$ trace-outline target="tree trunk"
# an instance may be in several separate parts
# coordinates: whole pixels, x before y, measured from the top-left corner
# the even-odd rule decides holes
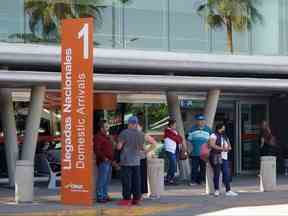
[[[230,52],[230,54],[233,54],[234,53],[233,40],[233,33],[232,26],[232,22],[230,18],[228,18],[227,21],[226,25],[227,31],[227,47]]]

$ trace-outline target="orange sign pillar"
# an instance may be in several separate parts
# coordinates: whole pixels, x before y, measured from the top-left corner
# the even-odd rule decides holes
[[[62,22],[62,60],[62,95],[61,99],[62,117],[61,121],[62,139],[61,184],[61,201],[65,204],[69,204],[92,205],[93,201],[94,182],[93,177],[93,112],[93,18],[86,18],[84,19],[67,19]]]

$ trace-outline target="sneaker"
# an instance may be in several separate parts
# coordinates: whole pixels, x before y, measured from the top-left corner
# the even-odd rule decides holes
[[[226,196],[238,196],[238,193],[234,192],[230,190],[231,191],[226,192]]]
[[[124,200],[120,200],[117,204],[117,205],[122,206],[130,206],[131,204],[131,200],[127,200],[123,199]]]
[[[140,198],[139,200],[135,200],[133,199],[131,203],[133,205],[140,205]]]
[[[215,190],[214,195],[214,196],[218,197],[220,195],[220,191],[219,190]]]
[[[102,203],[103,204],[107,202],[107,200],[103,199],[97,199],[97,203]]]
[[[114,200],[109,196],[105,199],[107,202],[110,202]]]
[[[192,182],[188,185],[193,186],[199,185],[197,184],[198,183]]]

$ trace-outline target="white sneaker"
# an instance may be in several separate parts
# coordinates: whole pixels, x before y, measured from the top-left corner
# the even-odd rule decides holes
[[[220,191],[218,190],[217,190],[214,192],[214,196],[218,197],[220,195]]]
[[[226,196],[238,196],[238,193],[234,192],[230,190],[231,191],[226,192]]]

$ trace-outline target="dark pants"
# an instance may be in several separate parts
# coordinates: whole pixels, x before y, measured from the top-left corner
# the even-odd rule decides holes
[[[231,187],[230,186],[230,178],[229,165],[229,161],[227,160],[222,160],[222,164],[218,163],[214,165],[214,164],[211,163],[212,169],[213,167],[214,177],[213,175],[214,188],[215,190],[219,190],[219,185],[220,173],[222,170],[223,178],[223,182],[226,188],[226,192],[230,191]]]
[[[196,183],[200,184],[205,181],[206,163],[206,162],[200,159],[200,156],[191,156],[191,183]]]
[[[140,166],[122,166],[121,170],[122,178],[122,193],[123,199],[128,200],[130,200],[132,194],[134,200],[139,200],[141,197],[141,179]]]
[[[140,160],[140,164],[141,180],[141,193],[144,194],[148,193],[148,189],[147,174],[147,158],[145,158]]]
[[[173,154],[173,153],[166,151],[167,156],[168,160],[168,168],[166,180],[169,181],[174,179],[176,171],[177,171],[177,162],[176,153]]]

